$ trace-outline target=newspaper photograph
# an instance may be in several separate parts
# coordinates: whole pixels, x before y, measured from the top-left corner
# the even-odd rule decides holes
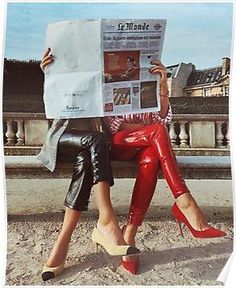
[[[160,59],[163,45],[166,23],[166,19],[154,20],[122,19],[110,20],[101,19],[97,20],[79,20],[67,21],[49,24],[46,37],[46,47],[50,47],[56,61],[45,70],[44,98],[45,108],[47,118],[72,118],[95,117],[157,111],[160,111],[159,86],[159,77],[148,72],[152,61]]]

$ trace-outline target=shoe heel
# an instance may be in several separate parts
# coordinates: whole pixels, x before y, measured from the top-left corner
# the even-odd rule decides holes
[[[95,245],[95,253],[98,253],[99,249],[99,244],[98,243],[94,243]]]
[[[181,222],[176,219],[177,224],[178,223],[181,236],[184,238],[184,236],[182,228]]]

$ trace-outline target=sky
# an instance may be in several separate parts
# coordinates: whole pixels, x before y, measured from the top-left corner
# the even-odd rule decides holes
[[[44,42],[46,30],[48,23],[73,19],[110,18],[140,18],[167,19],[167,25],[162,57],[162,61],[166,66],[176,64],[181,62],[188,63],[193,63],[199,69],[221,65],[223,57],[231,57],[231,45],[233,4],[225,2],[205,3],[196,3],[190,2],[188,3],[8,3],[7,10],[6,32],[5,43],[5,57],[9,59],[30,60],[28,59],[40,60],[44,50]]]

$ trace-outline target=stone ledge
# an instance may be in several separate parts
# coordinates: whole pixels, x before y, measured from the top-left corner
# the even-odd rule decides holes
[[[230,154],[230,149],[228,148],[194,148],[188,147],[190,148],[184,148],[174,147],[173,150],[175,151],[175,155],[180,156],[229,156]],[[38,155],[41,149],[41,146],[4,146],[4,154],[7,156],[19,155],[21,156]]]
[[[229,156],[176,156],[182,174],[185,179],[231,179],[231,165]],[[56,170],[52,174],[48,169],[44,167],[42,163],[37,160],[36,156],[5,156],[5,164],[6,178],[13,179],[28,179],[35,178],[39,179],[56,178],[60,179],[63,178],[70,178],[72,173],[73,167],[72,163],[58,163]],[[137,171],[137,169],[135,161],[112,161],[113,174],[115,178],[135,178]]]

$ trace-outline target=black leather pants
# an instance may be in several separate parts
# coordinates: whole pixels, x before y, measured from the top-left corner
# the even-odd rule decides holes
[[[91,187],[96,183],[105,181],[109,182],[110,186],[114,184],[112,172],[109,158],[107,140],[106,136],[104,133],[97,131],[80,131],[72,129],[73,130],[64,132],[59,141],[58,154],[58,161],[67,162],[74,162],[74,168],[71,182],[64,203],[69,208],[80,211],[86,211],[88,208],[89,199],[91,191]]]

